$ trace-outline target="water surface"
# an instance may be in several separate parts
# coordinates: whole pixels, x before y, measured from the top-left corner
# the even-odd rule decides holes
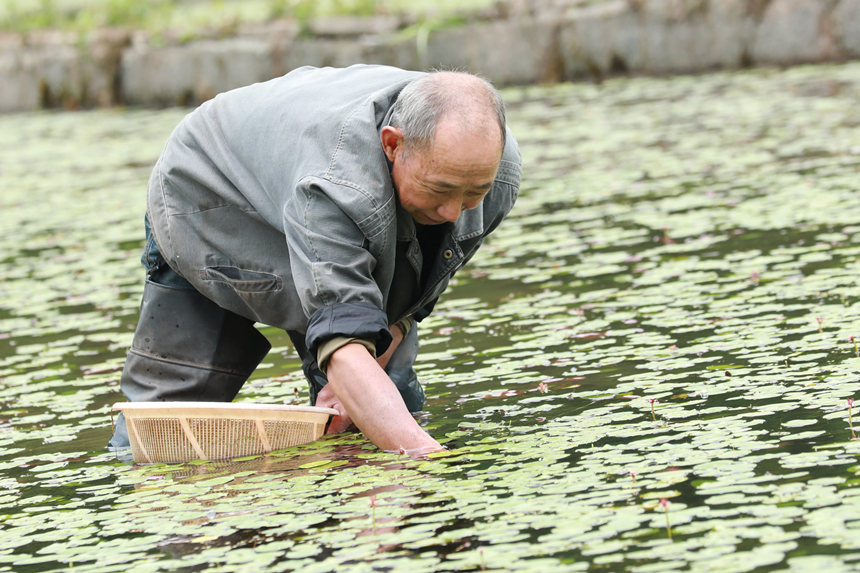
[[[860,358],[851,337],[859,337],[860,168],[860,64],[508,89],[509,117],[524,152],[526,176],[518,205],[424,323],[420,373],[430,396],[421,422],[451,450],[447,457],[418,461],[380,452],[356,433],[233,463],[135,466],[117,460],[102,449],[111,431],[109,405],[119,400],[118,375],[135,326],[143,276],[139,264],[146,179],[167,135],[187,110],[118,110],[0,116],[0,486],[0,568],[11,571],[184,571],[477,570],[709,571],[860,570],[860,440],[851,440],[860,408],[849,409],[848,399],[860,398]],[[306,390],[286,335],[266,327],[275,348],[238,397],[242,401],[290,403]]]

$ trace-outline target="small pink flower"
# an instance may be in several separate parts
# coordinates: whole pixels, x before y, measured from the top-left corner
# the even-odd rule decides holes
[[[848,407],[851,408],[853,407],[854,403],[854,402],[853,398],[848,398],[847,401]]]
[[[540,382],[538,386],[538,390],[542,393],[547,393],[548,389],[548,385],[544,382]]]
[[[652,404],[657,400],[654,398],[649,398],[649,402]]]
[[[376,507],[376,499],[375,495],[370,495],[370,497],[369,498],[371,507]]]
[[[821,325],[823,322],[823,317],[816,317],[816,319],[819,325]]]
[[[667,498],[661,498],[659,502],[660,506],[664,508],[665,509],[667,509],[670,503]]]

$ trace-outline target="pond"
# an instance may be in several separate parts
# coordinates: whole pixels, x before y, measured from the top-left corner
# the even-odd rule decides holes
[[[317,443],[232,462],[137,466],[117,459],[103,448],[111,432],[110,404],[121,400],[117,381],[137,317],[142,277],[139,265],[145,182],[167,135],[187,109],[27,113],[0,117],[0,389],[0,571],[152,571],[515,570],[612,571],[839,571],[860,569],[860,439],[860,352],[860,218],[860,65],[856,64],[507,89],[509,117],[523,148],[526,175],[516,210],[455,281],[433,315],[424,322],[420,374],[430,397],[420,422],[450,449],[447,455],[418,461],[377,450],[358,433],[329,437]],[[306,400],[299,362],[283,332],[265,328],[274,349],[239,395],[241,401],[287,403]]]

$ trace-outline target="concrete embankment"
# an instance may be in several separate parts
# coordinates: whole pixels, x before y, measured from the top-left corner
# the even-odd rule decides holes
[[[843,61],[860,57],[860,0],[610,0],[592,4],[581,0],[514,0],[455,21],[419,23],[404,17],[333,18],[304,23],[287,20],[240,28],[233,36],[181,42],[157,41],[139,30],[99,29],[84,40],[76,35],[54,31],[0,35],[0,113],[54,107],[195,104],[228,89],[275,77],[301,65],[342,66],[360,62],[386,64],[409,68],[455,67],[481,73],[499,85],[525,84],[605,77],[620,74],[669,74],[759,66]]]

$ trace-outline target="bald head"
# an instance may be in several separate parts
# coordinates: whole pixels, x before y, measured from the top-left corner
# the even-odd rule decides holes
[[[409,83],[401,92],[393,108],[390,125],[402,130],[404,151],[426,151],[432,146],[438,125],[443,122],[452,124],[465,133],[493,138],[499,145],[500,154],[504,147],[505,135],[505,112],[501,97],[490,83],[472,74],[460,72],[440,71],[430,73]]]

